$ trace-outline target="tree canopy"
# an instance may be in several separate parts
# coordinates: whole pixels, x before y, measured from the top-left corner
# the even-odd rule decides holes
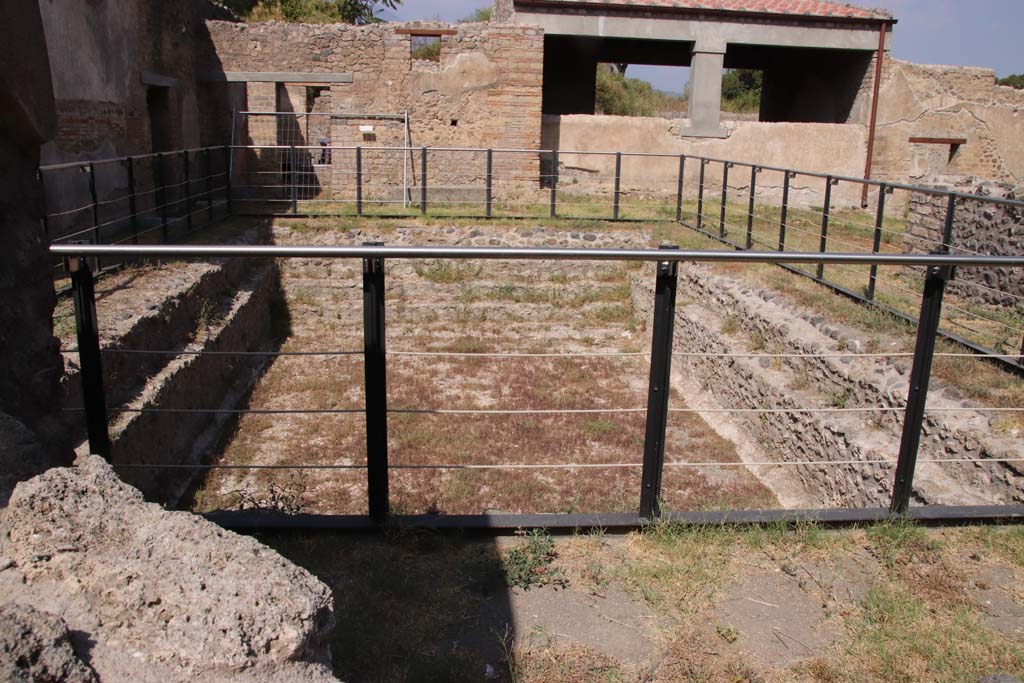
[[[224,4],[248,20],[253,21],[278,20],[292,22],[341,22],[361,25],[380,21],[375,12],[379,7],[395,9],[403,0],[223,0]]]
[[[996,81],[1000,85],[1012,87],[1018,89],[1024,89],[1024,74],[1014,74]]]

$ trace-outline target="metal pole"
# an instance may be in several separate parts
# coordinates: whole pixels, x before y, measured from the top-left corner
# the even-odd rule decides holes
[[[791,175],[789,171],[784,171],[784,180],[782,200],[778,249],[781,252],[785,250],[785,243],[788,214],[788,206]]]
[[[89,182],[89,189],[92,205],[91,209],[93,226],[93,243],[97,245],[101,244],[101,231],[99,225],[99,212],[98,199],[95,176],[95,165],[91,161],[88,166]],[[102,270],[101,259],[98,255],[95,259],[95,267],[97,272]]]
[[[895,514],[906,514],[913,488],[913,481],[925,411],[927,394],[941,313],[942,302],[945,285],[954,275],[952,267],[930,267],[927,272],[918,325],[918,331],[899,453],[894,482],[890,511]]]
[[[163,165],[163,153],[157,153],[155,158],[154,177],[155,175],[156,194],[160,212],[162,231],[161,229],[162,241],[166,244],[169,240],[169,234],[167,210],[167,196]]]
[[[225,155],[225,186],[227,209],[228,215],[231,215],[233,211],[232,200],[232,180],[233,154],[231,146],[224,147]]]
[[[359,217],[363,214],[362,202],[363,190],[362,167],[362,159],[361,146],[356,146],[355,151],[355,167],[356,189],[356,212]]]
[[[614,193],[613,196],[613,220],[618,220],[620,211],[620,198],[621,176],[621,161],[622,157],[621,152],[616,152],[615,161]]]
[[[130,225],[134,244],[138,244],[137,200],[133,158],[129,156],[125,158],[128,187],[128,196],[130,219]]]
[[[184,150],[184,175],[185,179],[184,186],[185,194],[186,226],[187,232],[192,232],[192,205],[191,201],[192,197],[190,162],[190,157],[188,149]]]
[[[410,163],[410,138],[408,110],[404,110],[404,135],[403,168],[403,209],[407,209],[410,198],[408,179],[408,175]]]
[[[493,149],[486,149],[486,176],[485,199],[485,210],[487,218],[492,218],[493,184]]]
[[[819,253],[825,253],[827,249],[827,240],[829,223],[832,186],[837,182],[830,176],[826,178],[826,184],[824,198],[823,216],[821,226],[819,249]],[[822,279],[824,274],[824,263],[817,264],[817,279]]]
[[[44,231],[44,235],[49,243],[49,235],[50,231],[49,220],[49,215],[47,198],[44,175],[46,174],[40,169],[37,172],[37,176],[39,183],[43,207],[42,226]]]
[[[879,253],[882,231],[882,226],[884,217],[885,199],[888,189],[885,185],[880,185],[875,224],[872,253],[875,254]],[[870,267],[869,281],[866,293],[866,298],[870,301],[874,300],[878,268],[877,264],[872,264]]]
[[[110,455],[110,442],[107,427],[107,415],[96,310],[94,279],[85,258],[72,257],[67,264],[71,274],[80,368],[80,379],[90,452],[108,459]]]
[[[723,178],[720,217],[719,234],[720,238],[724,239],[726,235],[726,225],[728,182],[729,174],[729,170],[734,164],[730,162],[723,162]]]
[[[421,214],[425,215],[427,212],[427,201],[428,191],[427,172],[428,168],[427,157],[427,147],[421,147]]]
[[[384,259],[380,257],[363,258],[364,362],[365,384],[368,496],[369,514],[372,520],[379,523],[386,520],[389,510],[389,486],[388,459],[385,318],[385,282]],[[382,246],[384,243],[364,243],[364,246]]]
[[[676,222],[679,223],[682,221],[683,195],[684,191],[685,155],[680,155],[679,160],[679,168],[677,185],[676,218]]]
[[[953,236],[954,226],[954,220],[956,208],[956,195],[950,194],[948,200],[947,209],[944,226],[942,252],[947,254],[950,253]]]
[[[297,156],[295,146],[291,146],[289,152],[289,179],[291,198],[291,206],[293,214],[297,214],[297,180],[295,171]]]
[[[557,202],[558,167],[558,150],[552,150],[552,169],[550,199],[550,218],[556,218]]]
[[[660,514],[659,505],[664,458],[669,403],[671,362],[677,282],[678,261],[663,261],[658,263],[655,290],[655,301],[653,318],[651,362],[645,435],[639,516],[650,520]],[[674,246],[667,246],[663,249],[679,249]]]
[[[752,166],[751,171],[748,209],[747,226],[746,249],[750,250],[753,246],[753,227],[755,204],[757,175],[759,171],[758,166]]]
[[[210,156],[210,148],[205,148],[204,153],[205,190],[205,197],[208,207],[208,220],[211,224],[214,219],[214,215],[211,188],[212,170]]]
[[[696,225],[696,230],[701,231],[702,229],[703,217],[703,207],[705,176],[705,170],[708,162],[704,159],[700,159],[700,165],[698,195]]]

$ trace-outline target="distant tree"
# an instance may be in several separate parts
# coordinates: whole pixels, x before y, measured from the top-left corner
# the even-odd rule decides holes
[[[490,22],[493,9],[489,6],[476,9],[472,14],[459,20],[458,23]]]
[[[338,22],[362,25],[382,21],[375,14],[378,6],[395,10],[402,0],[224,0],[226,5],[250,21],[278,20],[292,22]]]
[[[722,108],[727,111],[736,112],[750,112],[759,111],[763,81],[763,75],[761,71],[746,69],[733,69],[725,71],[722,84]]]
[[[1024,74],[1014,74],[1007,77],[997,80],[997,84],[1024,90]]]

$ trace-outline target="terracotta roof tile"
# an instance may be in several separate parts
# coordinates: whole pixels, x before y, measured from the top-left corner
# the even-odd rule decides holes
[[[774,14],[820,18],[833,18],[879,20],[893,19],[891,13],[878,9],[869,9],[846,3],[821,0],[524,0],[524,4],[536,5],[553,4],[565,5],[569,4],[618,6],[622,7],[690,10],[707,10],[743,13]]]

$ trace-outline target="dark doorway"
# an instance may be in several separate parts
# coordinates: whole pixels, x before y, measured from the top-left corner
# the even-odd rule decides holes
[[[174,146],[172,125],[170,88],[158,86],[148,86],[146,97],[151,137],[151,152],[163,152],[172,150]]]

